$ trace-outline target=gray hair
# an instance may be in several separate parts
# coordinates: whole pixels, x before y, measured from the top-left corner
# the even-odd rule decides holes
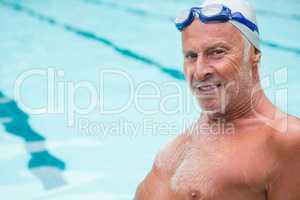
[[[244,43],[243,41],[244,45],[244,47],[243,56],[244,54],[243,58],[243,62],[244,64],[249,62],[250,58],[251,49],[251,45],[248,39],[242,34],[242,36]]]

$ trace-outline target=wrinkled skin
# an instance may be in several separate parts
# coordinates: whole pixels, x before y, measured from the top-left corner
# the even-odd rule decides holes
[[[300,120],[281,112],[266,98],[259,83],[258,66],[260,59],[260,52],[251,47],[248,59],[244,60],[244,41],[239,31],[229,23],[215,24],[204,24],[196,20],[182,32],[183,51],[185,58],[184,69],[188,82],[197,98],[203,112],[200,118],[195,124],[164,147],[157,156],[151,171],[139,186],[136,195],[135,200],[186,200],[191,199],[218,200],[300,200]],[[216,87],[211,90],[203,92],[198,86],[214,83]],[[225,125],[223,129],[209,129],[217,124]]]

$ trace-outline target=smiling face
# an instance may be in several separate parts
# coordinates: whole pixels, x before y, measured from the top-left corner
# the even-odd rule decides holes
[[[225,113],[233,107],[238,106],[240,102],[246,101],[247,97],[250,95],[252,87],[252,69],[250,55],[246,56],[246,60],[244,53],[248,54],[248,52],[244,52],[245,42],[240,32],[230,23],[215,23],[205,24],[197,20],[193,20],[195,21],[182,32],[182,42],[184,58],[184,69],[186,77],[193,92],[196,96],[203,111],[214,113]]]

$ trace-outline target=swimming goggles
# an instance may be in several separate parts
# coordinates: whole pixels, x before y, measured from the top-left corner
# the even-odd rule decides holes
[[[259,32],[258,27],[252,22],[245,17],[242,13],[238,12],[232,13],[231,9],[221,4],[212,4],[202,7],[192,7],[191,9],[183,11],[179,17],[175,21],[177,29],[180,31],[184,30],[184,29],[192,23],[194,19],[198,17],[203,23],[215,22],[226,22],[230,20],[232,20],[240,23],[244,25],[254,32],[260,33]]]

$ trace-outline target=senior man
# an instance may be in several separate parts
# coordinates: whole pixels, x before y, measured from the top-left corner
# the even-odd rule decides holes
[[[260,85],[259,72],[260,57],[259,34],[254,12],[249,3],[243,0],[208,0],[198,7],[194,7],[184,12],[176,21],[176,26],[182,33],[182,45],[184,57],[184,71],[189,84],[203,111],[197,122],[160,151],[155,160],[152,170],[138,187],[135,200],[182,200],[195,199],[212,200],[300,200],[300,120],[282,112],[267,99]],[[223,129],[215,129],[210,127],[219,127],[221,123]]]

